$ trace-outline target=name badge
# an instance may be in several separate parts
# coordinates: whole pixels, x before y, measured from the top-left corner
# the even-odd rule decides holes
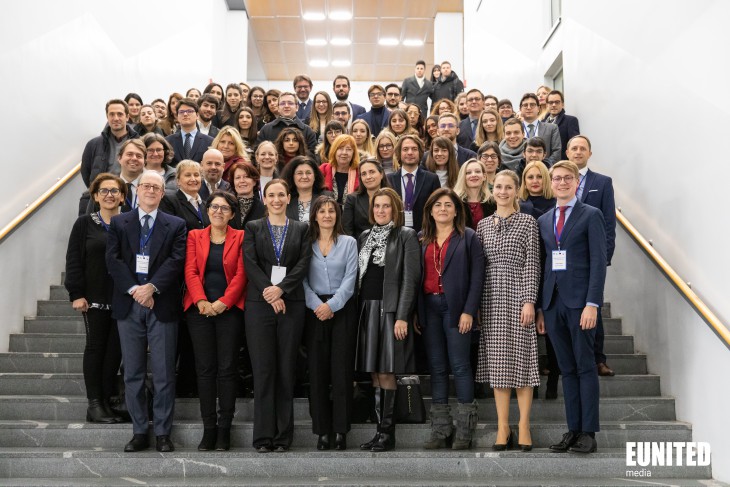
[[[286,267],[280,266],[272,266],[271,279],[272,285],[278,285],[286,276]]]
[[[411,228],[413,228],[414,224],[413,223],[413,211],[406,211],[404,212],[405,218],[405,226]]]
[[[552,271],[563,271],[567,270],[567,251],[561,250],[552,251]]]
[[[136,274],[148,274],[149,265],[150,257],[147,255],[140,254],[136,254]]]

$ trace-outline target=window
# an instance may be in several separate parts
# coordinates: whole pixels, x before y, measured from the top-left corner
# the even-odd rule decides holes
[[[550,0],[550,18],[551,22],[550,26],[552,27],[556,25],[560,21],[561,15],[561,0]]]
[[[553,76],[552,82],[553,88],[554,90],[558,90],[562,92],[564,92],[563,85],[563,71],[562,66],[559,71]]]

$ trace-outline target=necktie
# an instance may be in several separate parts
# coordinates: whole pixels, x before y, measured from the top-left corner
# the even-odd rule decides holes
[[[133,187],[134,187],[132,183],[127,183],[127,202],[129,203],[129,207],[134,210],[134,206],[135,198],[133,192]]]
[[[184,157],[185,159],[189,159],[192,148],[192,137],[190,133],[185,134],[184,153]]]
[[[148,242],[146,241],[149,235],[150,229],[149,221],[151,217],[149,216],[151,215],[144,215],[143,218],[143,224],[141,229],[141,233],[144,244],[144,248],[139,250],[146,250],[148,246]]]
[[[562,206],[558,208],[560,213],[556,227],[556,232],[555,236],[558,243],[560,242],[560,237],[562,233],[565,222],[565,216],[568,206]]]
[[[305,113],[307,103],[301,102],[299,106],[299,110],[297,116],[299,119],[303,118]]]
[[[532,138],[534,135],[534,126],[533,124],[529,124],[527,127],[528,131],[528,138]]]
[[[472,135],[474,139],[476,136],[476,134],[477,120],[475,119],[471,121]]]
[[[413,174],[409,173],[406,174],[407,180],[405,187],[405,200],[406,210],[411,211],[413,203],[414,189]]]

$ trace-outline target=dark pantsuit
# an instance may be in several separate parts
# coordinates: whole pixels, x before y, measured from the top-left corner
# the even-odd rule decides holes
[[[290,447],[293,437],[293,398],[296,370],[296,359],[304,328],[305,314],[305,301],[286,301],[286,313],[276,314],[271,305],[263,301],[248,300],[246,304],[245,317],[247,341],[250,347],[250,353],[254,377],[254,422],[253,447],[272,445]]]
[[[86,331],[86,343],[83,358],[83,372],[88,399],[106,399],[116,394],[116,378],[121,361],[121,351],[116,321],[111,316],[111,311],[91,308],[84,315],[84,320]]]
[[[599,432],[599,382],[594,355],[595,329],[582,330],[579,323],[583,309],[567,308],[556,289],[549,307],[544,311],[547,331],[555,350],[562,377],[567,423],[570,430],[576,432]]]
[[[355,318],[355,298],[351,298],[344,308],[335,313],[334,318],[321,322],[311,310],[306,310],[306,338],[308,353],[310,381],[310,411],[313,433],[320,435],[331,433],[349,433],[351,422],[355,353],[355,346],[357,334],[357,322]],[[320,296],[321,301],[326,303],[329,297]]]
[[[605,335],[602,317],[601,309],[599,306],[597,316],[597,323],[595,337],[594,350],[595,360],[596,364],[606,363],[606,356],[604,352],[604,345]]]
[[[154,431],[156,436],[169,435],[171,431],[175,400],[175,354],[178,326],[177,322],[163,322],[158,320],[153,311],[134,302],[127,317],[118,321],[119,336],[125,364],[124,370],[127,407],[132,418],[134,434],[147,434],[149,420],[145,384],[147,372],[147,350],[149,345],[154,390],[153,411]]]
[[[196,307],[191,306],[186,314],[188,328],[191,337],[194,354],[201,414],[204,428],[208,429],[217,427],[230,428],[234,416],[237,384],[239,335],[243,322],[243,312],[234,307],[217,316],[209,317],[201,315]],[[219,404],[219,419],[216,415],[216,398]]]

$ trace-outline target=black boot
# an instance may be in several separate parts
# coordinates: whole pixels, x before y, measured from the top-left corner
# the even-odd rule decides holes
[[[215,445],[215,451],[228,451],[230,448],[230,427],[218,427],[217,432],[217,439]]]
[[[114,418],[115,422],[118,423],[124,423],[125,421],[122,417],[116,414],[115,414],[110,405],[108,400],[102,400],[102,405],[105,411],[107,416]]]
[[[382,394],[383,390],[378,387],[374,387],[374,412],[377,419],[377,427],[375,435],[371,440],[367,442],[360,445],[360,450],[371,450],[373,446],[377,443],[380,437],[380,425],[382,416],[383,400]]]
[[[216,444],[217,433],[216,428],[204,428],[204,433],[202,438],[197,448],[200,451],[209,451],[214,449]]]
[[[100,399],[89,399],[86,418],[86,422],[108,424],[113,424],[117,422],[116,417],[108,414]]]
[[[393,450],[396,442],[395,433],[395,420],[394,411],[396,390],[383,389],[381,392],[382,397],[381,401],[382,407],[380,426],[380,434],[378,440],[372,445],[371,452],[383,452]]]

